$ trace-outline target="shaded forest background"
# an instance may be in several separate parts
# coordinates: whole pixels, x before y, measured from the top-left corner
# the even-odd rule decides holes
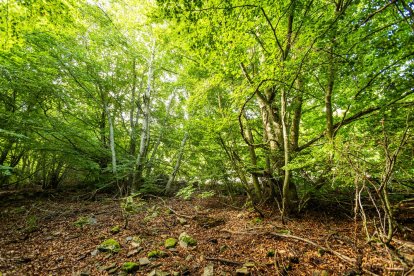
[[[389,243],[396,228],[394,204],[412,202],[414,186],[413,86],[414,80],[414,3],[403,0],[381,1],[336,0],[332,1],[296,0],[289,1],[193,0],[123,1],[22,0],[0,2],[0,190],[38,187],[44,190],[86,190],[92,193],[107,192],[123,196],[136,193],[189,195],[201,192],[201,196],[246,194],[256,209],[264,202],[271,202],[283,217],[293,215],[309,207],[325,203],[348,202],[347,211],[365,215],[364,207],[378,210],[382,241]]]

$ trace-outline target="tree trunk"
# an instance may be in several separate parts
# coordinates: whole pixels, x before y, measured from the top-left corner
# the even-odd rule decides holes
[[[109,129],[109,138],[111,153],[112,167],[112,171],[116,176],[117,170],[117,165],[116,156],[114,130],[113,122],[112,117],[109,110],[108,105],[106,105],[105,108],[107,114]]]
[[[136,104],[136,83],[137,79],[136,70],[136,60],[137,59],[133,58],[132,73],[133,77],[132,82],[131,101],[130,116],[129,121],[130,119],[130,143],[129,152],[131,156],[135,156],[136,152],[136,123],[134,119],[135,110]]]
[[[188,133],[185,133],[183,140],[182,140],[180,148],[178,157],[176,163],[175,167],[174,167],[173,171],[170,176],[165,188],[165,193],[168,194],[171,192],[171,187],[174,180],[179,170],[181,163],[183,155],[186,142],[188,138]]]
[[[295,202],[297,199],[297,193],[295,184],[290,182],[292,181],[290,179],[291,173],[288,166],[290,161],[290,145],[289,138],[288,115],[288,110],[287,112],[288,102],[287,92],[286,88],[282,88],[281,91],[280,103],[281,105],[281,121],[283,137],[284,163],[284,179],[283,184],[282,207],[281,215],[283,223],[285,216],[296,212]],[[288,17],[287,36],[286,48],[283,52],[282,59],[283,62],[287,60],[289,55],[290,50],[292,46],[292,41],[293,23],[296,0],[291,0],[290,12]]]
[[[328,73],[329,71],[327,88],[325,94],[325,101],[326,123],[326,135],[329,141],[333,141],[334,132],[333,127],[333,118],[332,101],[332,97],[334,86],[335,71],[334,68],[334,59],[333,52],[334,48],[332,44],[330,48],[331,53],[329,55],[329,66]],[[332,43],[334,43],[333,40]]]
[[[248,140],[250,144],[249,145],[248,144],[251,163],[254,168],[254,170],[257,170],[257,158],[255,150],[255,147],[251,144],[254,144],[254,140],[252,132],[248,124],[247,119],[245,114],[243,114],[244,117],[246,121],[245,131],[245,135]],[[253,182],[253,184],[257,198],[260,199],[262,196],[262,192],[261,188],[257,174],[253,173],[251,173]]]
[[[168,101],[166,105],[166,115],[162,123],[160,133],[155,143],[150,157],[148,161],[148,163],[146,167],[146,174],[145,172],[146,177],[149,177],[151,173],[153,167],[153,161],[157,152],[159,146],[164,135],[164,130],[167,124],[167,119],[169,116],[169,114],[172,102],[174,98],[175,94],[173,93]]]
[[[294,113],[292,121],[291,134],[291,151],[294,152],[298,147],[299,136],[300,124],[302,114],[302,110],[303,96],[302,98],[303,90],[302,92],[303,87],[303,83],[300,77],[297,81],[298,87],[298,94],[295,99],[294,102]]]
[[[149,60],[148,63],[147,84],[147,88],[143,96],[143,111],[144,119],[141,133],[140,146],[139,152],[136,161],[135,168],[135,172],[133,176],[132,191],[133,193],[138,191],[142,180],[143,167],[147,154],[149,137],[150,133],[149,125],[150,119],[150,101],[152,86],[153,70],[153,66],[155,51],[155,40],[154,40],[151,47]]]

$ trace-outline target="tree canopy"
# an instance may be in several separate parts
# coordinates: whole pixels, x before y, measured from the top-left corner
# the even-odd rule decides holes
[[[229,193],[237,191],[248,194],[252,201],[274,200],[280,207],[283,215],[297,213],[316,197],[329,191],[353,189],[357,182],[370,181],[378,188],[413,192],[413,123],[414,23],[413,5],[403,0],[387,1],[359,1],[347,0],[325,1],[302,0],[282,1],[201,0],[111,1],[4,1],[0,3],[0,102],[0,184],[2,188],[35,184],[47,189],[68,185],[80,185],[88,188],[112,190],[124,194],[135,192],[164,193],[166,186],[178,189],[180,181]]]

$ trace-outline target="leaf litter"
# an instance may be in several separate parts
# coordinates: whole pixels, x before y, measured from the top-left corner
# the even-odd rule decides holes
[[[127,229],[112,230],[120,225],[124,225],[124,218],[119,206],[119,201],[107,198],[96,202],[57,198],[53,199],[26,199],[0,202],[0,274],[10,275],[125,275],[126,267],[132,263],[137,264],[130,272],[135,275],[353,275],[355,266],[334,254],[325,252],[331,250],[351,260],[357,260],[361,253],[357,254],[352,238],[354,234],[354,222],[349,218],[336,216],[315,212],[288,221],[287,225],[282,225],[278,216],[274,214],[262,219],[253,211],[241,208],[234,208],[223,203],[229,199],[221,198],[181,200],[176,198],[162,199],[148,199],[146,203],[150,207],[130,217]],[[374,243],[364,245],[364,237],[361,233],[358,237],[358,243],[362,246],[362,268],[369,274],[386,275],[395,273],[402,274],[401,266],[384,247]],[[165,241],[169,239],[178,239],[184,233],[195,239],[194,246],[178,246],[165,247]],[[120,250],[102,252],[96,249],[107,240],[113,240],[120,244]],[[159,256],[149,255],[150,252],[162,252]],[[300,236],[306,241],[293,239]]]

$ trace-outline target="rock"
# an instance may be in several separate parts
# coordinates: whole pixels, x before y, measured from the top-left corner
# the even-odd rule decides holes
[[[156,270],[151,271],[148,275],[149,276],[169,276],[170,274],[170,273],[158,270],[154,269]]]
[[[249,272],[247,267],[243,267],[236,270],[236,275],[250,275],[250,272]]]
[[[146,257],[142,258],[139,259],[139,263],[142,267],[143,266],[150,264],[150,260]]]
[[[114,226],[112,229],[111,227],[110,233],[115,234],[119,233],[120,231],[121,230],[119,225]]]
[[[127,238],[126,236],[126,242],[132,241],[133,239],[133,237],[132,236],[128,236]]]
[[[326,270],[322,270],[322,271],[317,270],[312,272],[312,276],[329,276],[329,274]]]
[[[100,250],[96,249],[92,251],[91,254],[92,256],[96,256],[99,252],[99,251]]]
[[[109,275],[110,274],[113,274],[117,272],[118,268],[116,267],[113,268],[107,271]]]
[[[142,239],[140,237],[134,236],[133,238],[132,236],[131,242],[131,246],[134,248],[136,248],[140,246],[142,242]]]
[[[104,267],[99,267],[98,270],[103,271],[109,271],[114,268],[116,268],[116,263],[113,263],[109,265]]]
[[[170,248],[174,248],[177,244],[177,239],[173,238],[167,238],[169,239],[165,240],[165,244],[164,242],[165,248],[169,249]]]
[[[138,264],[134,262],[125,262],[122,266],[122,270],[128,273],[134,272],[138,270],[139,268],[139,264]]]
[[[181,225],[183,225],[187,224],[187,220],[183,218],[178,217],[177,219]]]
[[[179,251],[175,248],[169,248],[168,250],[171,252],[177,252]]]
[[[128,252],[127,255],[127,257],[131,257],[141,252],[143,249],[144,248],[140,247],[138,248],[137,248]]]
[[[214,276],[214,267],[213,263],[209,263],[204,269],[203,276]]]
[[[228,248],[228,246],[227,245],[223,245],[220,247],[220,251],[221,253],[227,250]]]
[[[150,251],[147,256],[149,257],[147,258],[161,258],[166,257],[169,255],[165,252],[160,250],[152,250],[154,251]]]
[[[187,232],[182,232],[179,237],[180,245],[181,246],[185,248],[187,248],[189,246],[195,246],[197,245],[197,241],[186,233]]]
[[[120,245],[116,240],[112,239],[108,239],[101,243],[97,248],[100,251],[105,252],[116,253],[120,251],[121,249]]]
[[[179,246],[183,248],[187,248],[188,246],[188,244],[182,241],[179,241]]]
[[[207,229],[219,226],[225,224],[225,220],[223,218],[219,218],[204,216],[199,216],[201,217],[196,217],[196,220],[198,224],[202,227]]]
[[[253,262],[247,262],[242,265],[244,266],[242,267],[251,268],[255,267],[255,263]]]

